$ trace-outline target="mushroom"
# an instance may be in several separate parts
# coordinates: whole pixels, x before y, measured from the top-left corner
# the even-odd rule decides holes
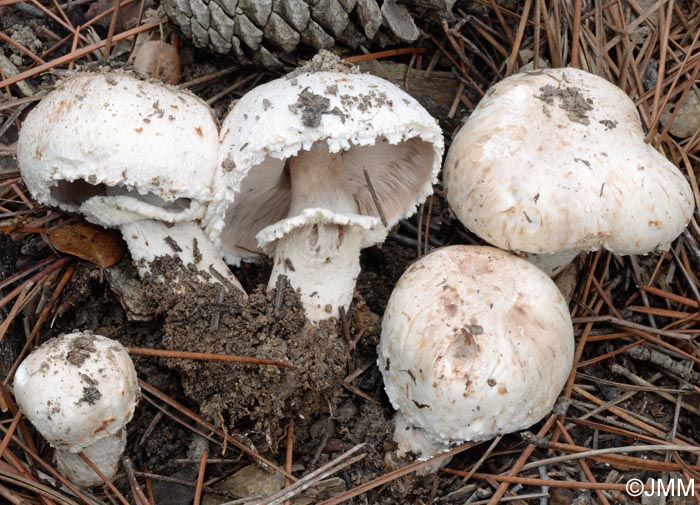
[[[197,222],[202,216],[212,194],[218,144],[217,122],[210,108],[194,95],[154,82],[147,82],[122,73],[81,73],[67,79],[45,97],[27,117],[20,132],[18,144],[18,162],[27,187],[38,202],[68,211],[83,213],[89,221],[103,226],[119,227],[141,275],[149,273],[152,260],[161,256],[176,256],[185,265],[193,264],[202,278],[216,278],[243,290]]]
[[[574,68],[564,68],[517,74],[498,83],[489,90],[452,142],[444,167],[444,180],[448,202],[462,223],[470,230],[491,244],[503,249],[543,255],[537,261],[548,265],[553,274],[581,252],[605,248],[617,254],[642,254],[665,249],[684,229],[694,210],[693,196],[689,183],[677,168],[644,140],[641,123],[633,102],[622,90],[604,79]]]
[[[79,456],[80,451],[87,456],[107,479],[112,480],[117,472],[119,461],[126,444],[126,425],[131,419],[140,395],[136,372],[126,349],[117,341],[87,332],[75,332],[50,339],[32,352],[18,367],[14,380],[14,393],[18,404],[26,417],[56,451],[55,456],[58,470],[78,486],[87,487],[102,484],[102,480]]]
[[[398,414],[394,438],[400,454],[412,452],[425,459],[445,450],[454,442],[487,440],[497,435],[524,429],[537,422],[552,409],[572,367],[574,350],[573,328],[567,305],[553,281],[542,271],[523,259],[493,247],[457,245],[440,248],[418,260],[403,273],[390,297],[383,317],[378,361],[387,395]]]
[[[223,122],[219,165],[222,179],[221,193],[209,209],[205,221],[211,238],[220,240],[226,261],[235,264],[258,257],[263,251],[273,258],[270,286],[274,286],[279,275],[286,275],[293,287],[299,289],[309,319],[316,321],[338,315],[339,307],[348,307],[352,299],[356,279],[360,270],[359,257],[360,249],[383,241],[388,228],[407,216],[430,194],[441,164],[443,141],[439,125],[416,100],[389,82],[371,75],[321,71],[297,73],[259,86],[248,93],[235,105]]]

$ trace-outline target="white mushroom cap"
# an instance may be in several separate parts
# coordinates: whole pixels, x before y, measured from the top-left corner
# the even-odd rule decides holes
[[[345,168],[343,184],[348,192],[357,197],[358,214],[380,217],[368,189],[363,169],[367,170],[390,228],[400,219],[414,213],[416,207],[430,194],[440,168],[443,149],[442,133],[437,123],[415,99],[386,80],[371,75],[334,72],[316,72],[281,78],[255,88],[238,101],[223,122],[219,158],[221,176],[225,182],[215,202],[209,207],[205,221],[212,240],[220,240],[228,262],[235,263],[246,258],[254,258],[261,250],[255,237],[258,232],[288,216],[292,187],[285,166],[287,160],[323,141],[331,153],[341,152]]]
[[[422,429],[417,447],[411,447],[410,436],[397,437],[401,451],[425,451],[431,440],[445,448],[452,442],[485,440],[497,435],[524,429],[537,422],[551,410],[570,372],[574,350],[573,328],[566,303],[552,280],[529,262],[495,248],[471,246],[451,246],[436,250],[410,266],[397,283],[386,308],[383,321],[378,363],[383,375],[386,392],[393,405],[405,418],[408,425]],[[422,453],[424,458],[434,455]]]
[[[84,214],[89,221],[103,226],[120,228],[141,275],[150,271],[150,262],[157,256],[176,256],[186,265],[192,263],[202,272],[208,272],[213,268],[233,286],[242,289],[202,230],[191,223],[203,217],[205,208],[212,198],[218,148],[218,124],[210,107],[194,95],[159,83],[143,81],[123,73],[81,73],[67,79],[45,97],[27,117],[20,132],[18,144],[18,161],[24,180],[35,199],[41,203]],[[176,224],[172,229],[162,223]]]
[[[125,348],[118,342],[105,337],[87,332],[78,332],[60,336],[47,341],[29,355],[18,367],[14,381],[14,392],[17,402],[25,415],[48,442],[57,449],[73,452],[78,452],[105,437],[117,434],[130,420],[140,395],[140,391],[134,366]]]
[[[572,68],[563,68],[513,75],[491,88],[454,139],[445,163],[444,180],[449,204],[465,226],[488,242],[501,248],[539,254],[596,250],[602,247],[619,254],[642,254],[667,247],[683,230],[692,215],[694,204],[691,188],[679,170],[660,153],[644,142],[644,135],[635,105],[622,90],[600,77]]]
[[[186,198],[196,205],[208,201],[211,196],[218,144],[217,122],[210,108],[196,96],[158,83],[144,81],[122,73],[80,73],[65,80],[36,106],[24,121],[17,147],[18,162],[27,187],[38,202],[75,212],[86,199],[105,194],[105,187],[116,187],[133,191],[131,196],[148,195],[152,201],[151,210],[143,210],[143,198],[138,213],[146,217],[157,208],[187,206]]]
[[[409,214],[430,194],[439,170],[443,148],[442,134],[437,123],[417,101],[392,84],[376,76],[323,71],[284,77],[255,88],[236,104],[223,123],[219,159],[222,184],[205,220],[210,237],[221,244],[226,260],[232,263],[257,257],[263,249],[274,258],[269,286],[275,286],[279,275],[286,275],[295,289],[299,289],[308,317],[313,321],[338,315],[340,307],[349,307],[359,269],[360,249],[384,240],[388,228]]]

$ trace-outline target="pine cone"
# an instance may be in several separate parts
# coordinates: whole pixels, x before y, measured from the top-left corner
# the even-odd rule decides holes
[[[254,62],[268,68],[281,67],[282,63],[276,55],[289,54],[299,46],[305,46],[317,50],[330,48],[336,45],[354,48],[364,45],[384,47],[397,42],[414,42],[420,33],[410,9],[394,0],[298,0],[162,0],[166,13],[193,42],[196,47],[203,48],[219,54],[233,54],[240,62]],[[440,13],[449,13],[456,0],[410,0],[411,6]]]

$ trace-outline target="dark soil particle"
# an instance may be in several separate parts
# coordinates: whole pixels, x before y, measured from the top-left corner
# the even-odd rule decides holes
[[[88,386],[83,386],[83,396],[75,403],[78,404],[85,402],[90,405],[94,405],[96,401],[98,401],[102,396],[101,392],[93,385]]]
[[[559,107],[565,111],[568,117],[572,122],[576,122],[587,125],[591,122],[587,113],[593,109],[591,98],[586,98],[579,88],[574,86],[568,86],[560,84],[558,87],[551,85],[545,85],[540,88],[541,95],[536,97],[549,105],[554,105],[555,99],[559,98]]]
[[[356,74],[360,72],[357,66],[344,63],[339,56],[327,50],[322,49],[310,60],[305,64],[297,68],[285,76],[287,79],[292,80],[299,76],[307,73],[326,72],[338,72],[350,74]]]
[[[299,93],[297,102],[293,105],[288,106],[291,112],[297,114],[301,111],[302,123],[306,126],[312,128],[320,126],[323,114],[331,114],[338,115],[344,121],[345,117],[341,111],[336,107],[330,110],[330,99],[326,97],[313,93],[309,88],[305,88]]]
[[[362,269],[357,282],[356,288],[367,303],[372,312],[379,315],[383,314],[388,299],[397,281],[409,265],[416,260],[415,252],[388,240],[379,248],[369,248],[362,251],[361,260]]]
[[[86,335],[73,339],[71,342],[71,347],[66,356],[66,361],[78,367],[82,365],[86,359],[90,356],[90,354],[96,351],[94,344],[94,336],[90,335]]]
[[[186,457],[188,448],[193,438],[192,432],[177,424],[164,419],[153,412],[153,408],[143,399],[139,404],[132,420],[129,424],[127,433],[129,438],[127,447],[128,455],[142,467],[154,472],[169,475],[181,468],[173,460]]]
[[[85,262],[80,262],[76,268],[75,272],[64,292],[57,310],[57,315],[55,323],[43,340],[77,329],[115,338],[115,329],[120,327],[125,323],[126,317],[116,296],[108,287],[105,279],[104,270]]]
[[[9,235],[0,233],[0,280],[3,280],[15,273],[18,256],[19,248]]]

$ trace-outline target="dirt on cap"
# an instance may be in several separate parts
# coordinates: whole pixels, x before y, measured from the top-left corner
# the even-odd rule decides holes
[[[542,93],[536,97],[549,105],[554,105],[555,99],[559,98],[559,107],[565,111],[568,118],[573,122],[577,122],[587,126],[590,122],[588,112],[593,110],[592,104],[592,100],[584,95],[578,87],[560,84],[559,86],[547,85],[543,86],[538,90]]]
[[[90,355],[92,353],[97,352],[94,343],[95,337],[90,334],[85,334],[70,341],[71,348],[66,355],[66,361],[75,366],[80,367]]]

